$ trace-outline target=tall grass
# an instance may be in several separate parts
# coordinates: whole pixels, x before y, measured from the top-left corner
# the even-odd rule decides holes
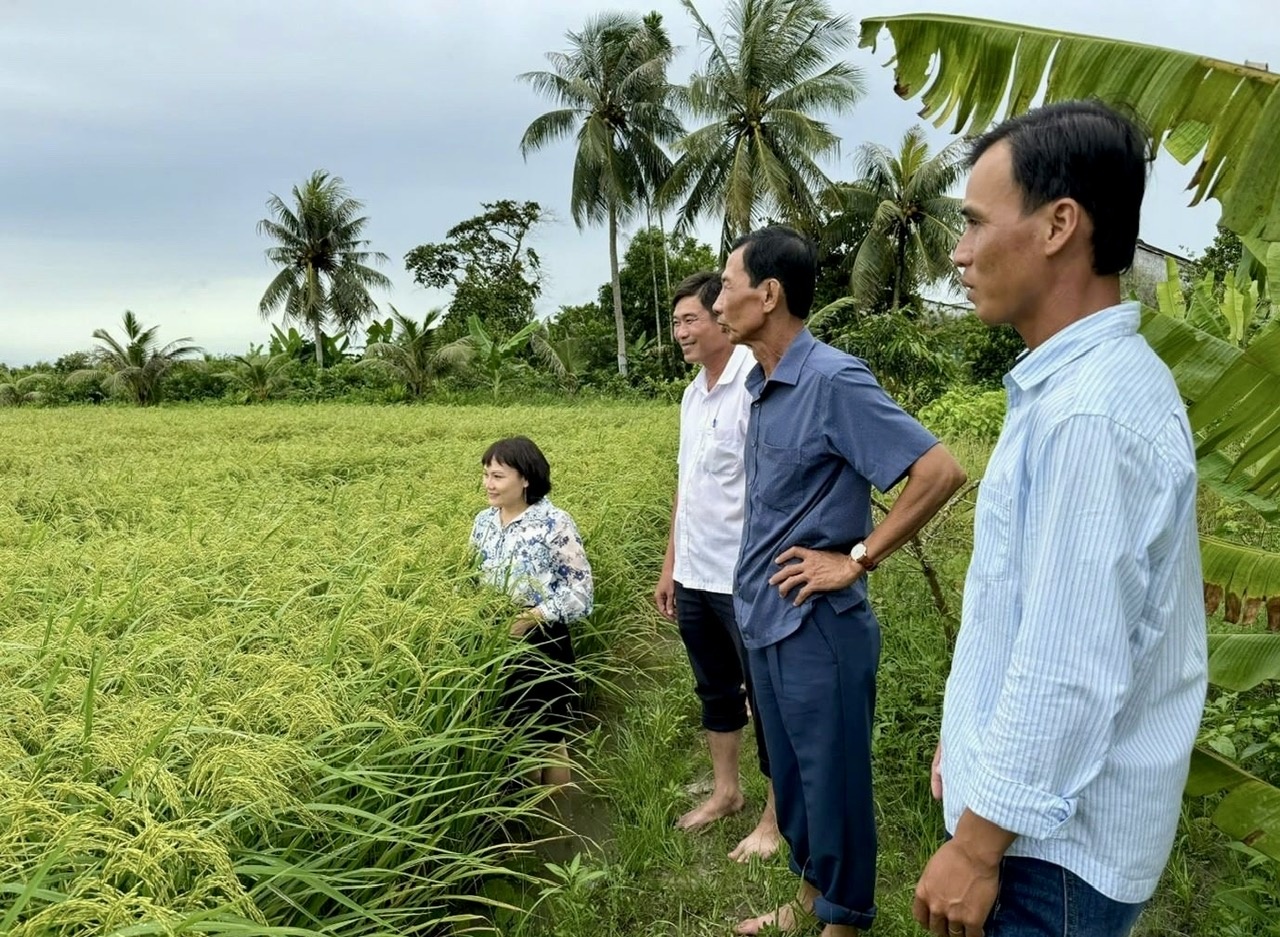
[[[20,411],[0,413],[0,478],[0,835],[0,932],[16,935],[277,934],[420,935],[481,929],[485,880],[516,875],[543,792],[519,781],[538,753],[523,732],[504,728],[495,712],[507,660],[521,649],[506,638],[502,602],[476,590],[465,564],[465,537],[480,500],[478,456],[491,439],[520,431],[538,440],[552,461],[555,501],[578,519],[596,573],[598,612],[578,634],[583,670],[597,684],[624,677],[651,624],[637,582],[660,552],[673,473],[675,418],[670,409],[632,406],[543,409],[313,407],[260,410]]]

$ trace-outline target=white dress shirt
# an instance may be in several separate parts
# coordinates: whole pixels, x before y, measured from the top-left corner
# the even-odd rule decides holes
[[[1007,418],[979,490],[974,551],[965,586],[962,621],[944,701],[941,768],[947,829],[953,831],[965,808],[1018,835],[1008,854],[1039,858],[1069,869],[1112,900],[1136,903],[1150,898],[1170,853],[1206,688],[1206,631],[1195,511],[1196,465],[1184,406],[1169,372],[1138,333],[1139,307],[1129,303],[1095,313],[1066,328],[1025,356],[1005,379],[1009,402]]]
[[[744,518],[745,478],[743,456],[751,399],[744,380],[756,362],[748,346],[736,345],[716,385],[708,391],[706,369],[702,369],[686,389],[681,404],[678,499],[675,520],[675,546],[674,579],[687,588],[731,595]]]

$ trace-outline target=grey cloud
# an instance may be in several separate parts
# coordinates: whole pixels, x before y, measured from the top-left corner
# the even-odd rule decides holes
[[[187,334],[213,350],[240,350],[270,333],[255,309],[270,274],[255,227],[270,191],[283,195],[318,167],[342,176],[367,208],[374,247],[390,255],[396,306],[415,313],[442,299],[415,288],[402,268],[402,254],[479,210],[479,202],[505,197],[539,200],[559,217],[538,239],[550,279],[541,309],[591,299],[608,274],[606,238],[601,229],[578,232],[567,219],[572,147],[564,144],[522,159],[516,146],[527,123],[552,105],[515,80],[516,73],[545,67],[544,51],[564,48],[564,34],[601,9],[595,0],[381,0],[377,2],[221,0],[207,4],[169,0],[0,0],[0,189],[6,193],[0,232],[0,360],[14,363],[85,346],[92,328],[113,325],[127,306],[171,336]],[[1068,0],[1034,12],[1021,0],[932,0],[934,9],[1120,36],[1231,58],[1268,60],[1280,68],[1280,39],[1263,31],[1203,30],[1203,15],[1186,0],[1171,0],[1158,15],[1109,0]],[[832,122],[847,142],[831,174],[848,178],[854,148],[865,140],[894,144],[920,107],[893,96],[887,36],[877,54],[849,53],[867,72],[869,94],[853,116]],[[1166,246],[1207,244],[1217,207],[1186,213],[1181,189],[1191,170],[1160,165],[1143,236]],[[682,81],[699,59],[692,28],[677,0],[618,5],[661,10],[682,53],[672,73]],[[1263,0],[1220,3],[1220,17],[1236,23],[1261,16]],[[912,12],[915,0],[884,0],[855,14]],[[718,25],[723,3],[707,0],[698,6]],[[951,138],[935,130],[936,145]]]

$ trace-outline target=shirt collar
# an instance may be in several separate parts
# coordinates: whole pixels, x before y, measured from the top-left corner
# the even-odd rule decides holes
[[[767,382],[794,385],[798,383],[802,367],[810,353],[817,344],[817,340],[806,327],[797,334],[786,350],[771,374],[765,377],[761,366],[757,364],[751,375],[752,384],[758,388]]]
[[[1006,376],[1006,385],[1012,383],[1024,392],[1047,380],[1072,361],[1105,342],[1136,333],[1140,322],[1140,305],[1136,302],[1127,302],[1101,310],[1075,322],[1058,332],[1037,348],[1023,355]]]
[[[739,345],[734,347],[716,384],[716,388],[732,384],[742,369],[748,361],[755,363],[748,346]],[[712,392],[707,386],[707,372],[705,366],[701,366],[694,378],[694,384],[705,394]]]
[[[549,498],[545,496],[540,500],[532,505],[527,506],[525,510],[508,524],[505,529],[509,529],[528,520],[536,520],[546,516],[550,506]],[[496,507],[490,508],[492,522],[497,528],[502,529],[500,509]]]

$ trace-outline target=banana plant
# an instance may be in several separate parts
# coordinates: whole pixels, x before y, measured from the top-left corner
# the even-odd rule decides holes
[[[468,319],[469,334],[441,348],[438,354],[441,364],[464,366],[482,375],[496,399],[504,382],[526,365],[518,358],[529,344],[534,334],[542,327],[542,323],[536,320],[529,323],[512,336],[504,338],[490,334],[476,315],[472,314]]]
[[[1239,280],[1218,284],[1212,271],[1191,285],[1189,300],[1186,295],[1175,262],[1167,257],[1166,280],[1156,284],[1157,308],[1161,314],[1189,323],[1199,329],[1240,348],[1245,347],[1255,335],[1257,325],[1269,321],[1271,305],[1260,298],[1260,284],[1254,280]]]
[[[921,96],[923,117],[941,126],[950,122],[955,133],[980,133],[1001,117],[1026,111],[1041,94],[1047,102],[1092,96],[1131,109],[1152,139],[1184,164],[1201,158],[1190,182],[1193,204],[1214,197],[1222,204],[1221,225],[1240,235],[1248,253],[1267,269],[1265,294],[1274,306],[1280,292],[1280,75],[1199,55],[1140,44],[957,16],[912,15],[863,19],[860,45],[873,49],[886,28],[894,42],[895,91],[905,99]],[[1227,308],[1215,311],[1227,321],[1223,338],[1198,327],[1187,305],[1165,288],[1164,311],[1144,310],[1142,333],[1174,373],[1195,433],[1200,480],[1227,500],[1246,503],[1270,520],[1280,519],[1280,328],[1266,328],[1250,338],[1245,315],[1251,293],[1238,277]],[[1280,674],[1280,556],[1213,538],[1202,539],[1207,609],[1241,621],[1266,609],[1270,632],[1210,634],[1210,682],[1222,688],[1247,689]],[[1191,796],[1227,791],[1212,817],[1217,827],[1260,852],[1280,861],[1280,790],[1205,747],[1196,749],[1187,788]]]

